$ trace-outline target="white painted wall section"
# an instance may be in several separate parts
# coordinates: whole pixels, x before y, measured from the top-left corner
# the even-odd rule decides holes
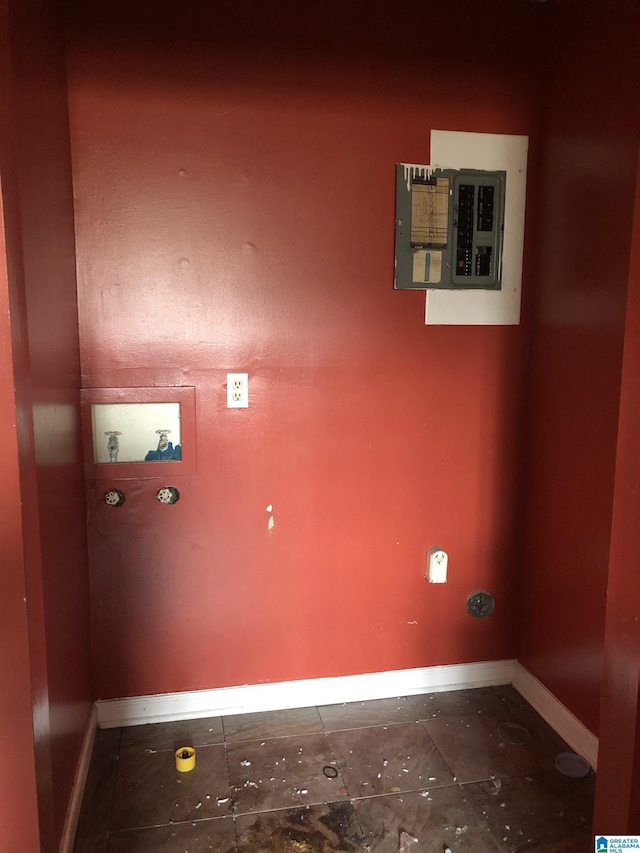
[[[514,325],[520,322],[528,144],[528,136],[460,132],[433,130],[430,141],[430,166],[451,169],[463,168],[506,172],[505,223],[503,254],[502,287],[500,291],[464,290],[428,290],[426,296],[425,323],[431,325]]]

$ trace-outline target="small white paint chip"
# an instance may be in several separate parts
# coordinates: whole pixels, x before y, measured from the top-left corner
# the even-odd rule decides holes
[[[218,798],[217,799],[217,804],[220,805],[221,805],[228,802],[229,801],[229,797],[223,797],[225,798],[220,797]]]
[[[266,508],[266,512],[270,513],[273,511],[273,507],[270,503]]]
[[[240,762],[241,766],[250,766],[251,764],[251,762],[245,759]]]
[[[420,841],[418,838],[411,835],[407,831],[402,831],[400,835],[400,842],[399,853],[409,853],[409,848]]]
[[[198,802],[195,807],[197,809],[201,808],[202,804],[202,802]]]
[[[275,527],[275,520],[273,515],[272,514],[269,518],[268,525],[268,529],[271,530]]]

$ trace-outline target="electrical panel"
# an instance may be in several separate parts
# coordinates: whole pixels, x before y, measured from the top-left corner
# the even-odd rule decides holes
[[[501,286],[506,171],[456,170],[400,163],[396,167],[395,289],[402,289],[499,290]]]

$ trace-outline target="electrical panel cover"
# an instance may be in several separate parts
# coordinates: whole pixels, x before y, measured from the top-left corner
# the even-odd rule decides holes
[[[476,170],[454,170],[400,163],[396,167],[395,289],[405,289],[500,290],[501,279],[506,173]]]

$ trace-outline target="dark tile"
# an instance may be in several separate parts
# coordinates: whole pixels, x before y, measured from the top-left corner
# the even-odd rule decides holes
[[[176,770],[173,752],[165,751],[152,753],[126,752],[120,756],[113,801],[111,824],[112,831],[168,824],[172,822],[182,822],[222,816],[231,812],[232,802],[224,745],[198,747],[196,755],[196,768],[187,774]]]
[[[322,771],[325,766],[335,764],[327,736],[323,733],[239,743],[227,746],[230,778],[235,790],[235,809],[237,814],[292,807],[314,803],[331,802],[345,796],[344,783],[339,773],[335,779],[327,778]]]
[[[548,752],[554,756],[563,751],[570,751],[570,747],[566,743],[546,722],[521,695],[512,685],[506,685],[496,689],[501,695],[507,705],[513,713],[539,740]]]
[[[229,716],[225,716],[223,720],[225,738],[226,742],[234,742],[265,739],[322,732],[323,728],[318,712],[315,707],[244,714]]]
[[[107,834],[97,836],[87,836],[83,838],[76,838],[73,849],[73,853],[106,853],[107,849]]]
[[[376,726],[415,721],[417,717],[416,713],[405,697],[321,706],[318,709],[326,731],[360,728],[370,726]]]
[[[400,845],[400,833],[404,831],[419,840],[410,846],[410,853],[442,853],[446,845],[453,851],[469,851],[473,853],[499,853],[500,849],[495,840],[464,795],[456,784],[424,793],[412,792],[399,795],[380,796],[355,801],[354,807],[365,836],[366,848],[371,853],[398,853]]]
[[[223,743],[222,717],[213,717],[200,719],[151,724],[127,727],[122,731],[121,751],[149,751],[176,750],[182,746],[202,746]]]
[[[351,803],[345,801],[333,803],[240,816],[235,819],[238,842],[238,853],[271,853],[283,851],[317,851],[321,853],[336,851],[343,853],[360,853],[364,850],[362,834]]]
[[[418,790],[450,784],[453,780],[452,773],[421,723],[407,723],[386,727],[373,727],[327,733],[351,798],[404,791]]]
[[[582,853],[593,845],[590,830],[594,777],[569,781],[552,767],[556,754],[569,748],[512,686],[504,686],[322,707],[133,727],[123,730],[109,730],[98,732],[73,853],[170,853],[216,851],[232,853],[237,832],[240,853],[283,853],[290,850],[398,853],[403,829],[419,839],[409,853],[441,853],[446,843],[453,852],[484,853]],[[190,743],[197,747],[198,766],[191,774],[179,774],[175,769],[173,749]],[[326,764],[341,769],[334,781],[321,773]],[[111,835],[106,833],[113,799]],[[454,784],[452,770],[465,785]],[[229,765],[223,744],[223,725]],[[352,807],[347,796],[357,797]]]
[[[219,853],[235,853],[235,831],[232,817],[176,824],[152,828],[125,831],[111,834],[106,853],[181,853],[188,850],[188,853],[208,853],[212,851]]]
[[[417,719],[421,720],[449,716],[463,716],[478,713],[502,718],[509,715],[509,709],[502,697],[491,687],[480,688],[413,695],[408,697],[410,703],[417,713]]]
[[[121,732],[121,728],[111,728],[97,731],[83,796],[82,804],[77,827],[76,838],[106,834],[108,830],[116,773]]]
[[[574,849],[570,845],[582,844],[577,850],[590,850],[593,842],[591,832],[592,806],[582,790],[571,781],[555,771],[531,776],[474,783],[463,786],[465,793],[505,851],[512,853],[530,851],[537,853],[560,853]]]
[[[552,768],[551,759],[533,739],[521,745],[509,743],[501,735],[504,731],[499,722],[483,715],[462,717],[446,717],[424,721],[422,724],[430,735],[459,782],[467,782],[521,775],[528,775],[537,770]]]

